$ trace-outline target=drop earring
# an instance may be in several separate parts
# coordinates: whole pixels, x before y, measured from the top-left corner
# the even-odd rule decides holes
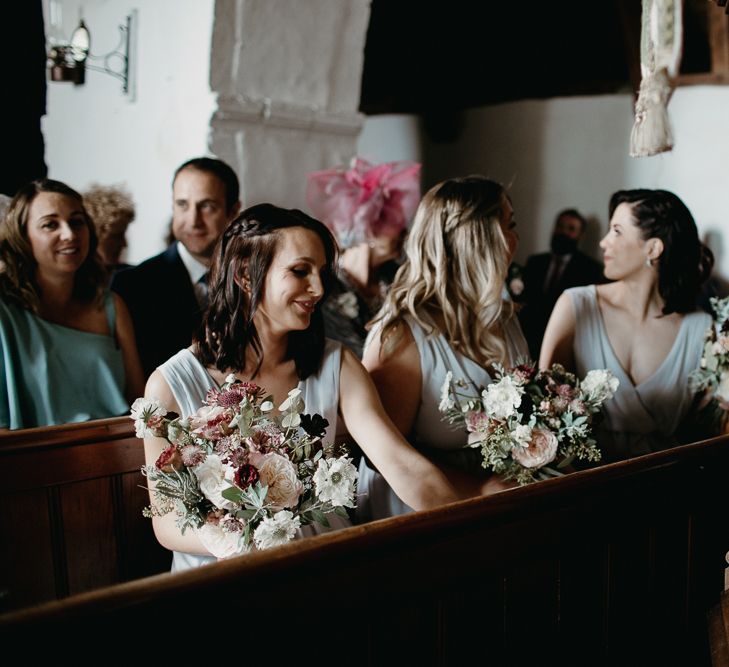
[[[652,261],[651,259],[647,257],[645,261],[645,266],[648,268],[652,268]]]

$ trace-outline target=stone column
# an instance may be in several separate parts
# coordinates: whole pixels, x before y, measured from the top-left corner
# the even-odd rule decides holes
[[[364,118],[358,111],[365,41],[370,9],[370,0],[216,0],[211,53],[211,88],[218,96],[218,106],[212,118],[209,144],[212,152],[235,168],[241,181],[241,196],[244,206],[266,201],[289,207],[305,208],[306,173],[345,162],[354,155],[357,140]]]

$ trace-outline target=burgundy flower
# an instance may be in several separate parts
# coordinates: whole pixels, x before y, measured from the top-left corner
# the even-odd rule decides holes
[[[156,467],[163,472],[168,473],[181,470],[183,467],[183,460],[181,454],[174,445],[168,445],[162,452],[155,463]]]
[[[234,477],[235,484],[240,488],[244,489],[258,481],[259,477],[258,471],[253,465],[245,464],[236,470]]]
[[[245,442],[254,450],[264,453],[273,448],[274,449],[283,444],[284,440],[283,434],[274,426],[265,426],[255,430],[252,436],[245,439]]]
[[[224,461],[228,463],[235,468],[240,468],[248,463],[248,453],[246,449],[242,447],[237,447],[229,451],[227,456]]]
[[[515,367],[513,371],[516,380],[523,384],[530,382],[536,374],[537,370],[535,365],[526,363],[524,364],[520,364]]]

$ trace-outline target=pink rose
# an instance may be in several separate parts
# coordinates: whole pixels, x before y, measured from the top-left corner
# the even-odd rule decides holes
[[[296,469],[289,459],[276,453],[269,453],[264,455],[250,455],[251,462],[258,470],[260,483],[268,487],[267,500],[271,502],[275,511],[285,508],[295,507],[303,490],[303,485],[298,477]]]
[[[183,460],[181,454],[174,445],[170,445],[163,450],[155,463],[156,468],[168,474],[183,469]]]
[[[543,429],[536,428],[532,430],[532,437],[527,447],[515,446],[512,450],[512,455],[514,459],[527,469],[538,468],[554,460],[557,452],[558,444],[557,437],[550,431]]]

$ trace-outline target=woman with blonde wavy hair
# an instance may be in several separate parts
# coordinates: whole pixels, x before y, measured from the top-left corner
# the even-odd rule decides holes
[[[490,383],[494,364],[513,365],[529,353],[511,302],[503,297],[505,278],[518,241],[512,205],[503,186],[480,175],[446,180],[430,189],[420,202],[405,248],[406,258],[374,323],[362,362],[370,372],[389,417],[414,446],[468,484],[487,473],[481,468],[479,450],[465,448],[468,434],[444,422],[438,408],[442,386],[448,372],[478,388]],[[363,521],[401,514],[413,510],[397,498],[379,473],[363,459],[360,468],[358,519]],[[486,490],[497,491],[507,487],[495,476]]]

